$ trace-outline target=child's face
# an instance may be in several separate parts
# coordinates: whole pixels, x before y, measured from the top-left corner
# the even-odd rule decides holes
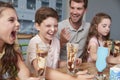
[[[100,23],[98,24],[98,28],[97,28],[99,35],[103,36],[107,36],[108,35],[110,31],[110,27],[111,23],[110,19],[105,18],[107,19],[102,19]]]
[[[17,31],[19,28],[19,24],[16,12],[14,12],[16,11],[10,8],[6,8],[1,12],[0,17],[0,42],[4,43],[4,42],[9,44],[13,44],[16,38]]]
[[[43,22],[38,26],[39,34],[43,41],[44,40],[45,42],[49,42],[48,43],[52,40],[58,29],[58,23],[57,19],[56,19],[52,17],[48,17],[47,19],[43,20]]]

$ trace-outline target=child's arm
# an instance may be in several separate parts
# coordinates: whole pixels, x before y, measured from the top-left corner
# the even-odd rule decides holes
[[[80,74],[76,77],[71,76],[67,74],[63,73],[60,72],[49,68],[47,68],[47,73],[46,78],[49,80],[93,80],[94,76],[95,75],[89,75],[88,76],[87,71],[82,71],[77,74]]]
[[[92,61],[96,61],[97,57],[97,53],[98,45],[96,43],[92,42],[91,42],[89,46],[89,51],[90,59],[91,57]]]
[[[120,64],[120,55],[116,57],[115,57],[111,55],[110,54],[107,58],[107,62],[111,64]]]

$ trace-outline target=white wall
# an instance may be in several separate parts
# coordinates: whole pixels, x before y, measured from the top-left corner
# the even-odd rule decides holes
[[[63,10],[63,14],[62,12],[63,18],[61,19],[65,19],[69,17],[69,0],[62,0],[63,2],[63,7],[62,5]]]

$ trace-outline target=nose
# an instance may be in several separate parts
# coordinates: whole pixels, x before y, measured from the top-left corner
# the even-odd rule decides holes
[[[108,26],[106,29],[109,33],[110,29]]]
[[[107,30],[110,30],[110,26],[109,27],[108,25]]]
[[[20,24],[17,20],[16,23],[17,30],[19,30],[20,26]]]
[[[53,32],[55,30],[54,26],[52,26],[51,29]]]
[[[74,8],[73,13],[76,14],[77,12],[76,8],[75,10]]]

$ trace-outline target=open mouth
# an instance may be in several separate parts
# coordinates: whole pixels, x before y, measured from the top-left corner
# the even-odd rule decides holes
[[[11,34],[12,39],[15,40],[16,38],[16,31],[12,31]]]

